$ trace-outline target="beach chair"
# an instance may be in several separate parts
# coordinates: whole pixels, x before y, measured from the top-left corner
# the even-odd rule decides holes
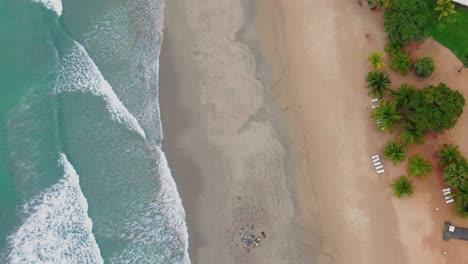
[[[372,109],[375,109],[379,107],[379,105],[372,105]]]
[[[384,173],[384,169],[379,170],[375,171],[378,173],[376,174],[380,174]]]
[[[452,190],[449,188],[444,188],[446,189],[442,189],[442,192],[446,192]]]
[[[381,158],[378,156],[380,155],[373,155],[371,158],[373,160]]]
[[[370,100],[372,101],[370,102],[374,103],[379,101],[379,99],[378,98],[374,98]]]
[[[383,169],[384,166],[382,165],[378,165],[380,166],[376,166],[375,169],[378,170]]]
[[[455,226],[450,225],[448,231],[450,232],[454,232],[455,230]]]
[[[445,196],[445,200],[449,200],[453,198],[450,196]]]
[[[450,199],[445,201],[447,205],[448,204],[453,203],[455,200],[454,199]]]
[[[381,165],[383,164],[379,161],[375,162],[374,163],[375,168],[377,166]]]
[[[446,191],[448,192],[444,192],[443,195],[446,196],[451,194],[451,191]]]

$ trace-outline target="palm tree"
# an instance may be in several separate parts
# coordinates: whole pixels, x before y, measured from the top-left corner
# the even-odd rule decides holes
[[[405,176],[401,176],[401,177],[394,179],[392,183],[392,188],[395,196],[399,198],[406,196],[411,196],[413,193],[413,187],[414,189],[412,182]]]
[[[395,52],[391,55],[390,66],[390,67],[396,71],[401,74],[406,75],[411,68],[411,60],[408,54],[403,51],[397,51],[399,52]]]
[[[380,107],[376,108],[371,114],[371,116],[378,125],[379,129],[386,131],[390,131],[394,129],[396,126],[398,121],[402,119],[402,117],[396,106],[396,102],[390,101],[386,102],[380,103]]]
[[[461,215],[466,217],[467,215],[468,217],[468,191],[464,190],[460,190],[452,196],[456,198],[456,212]]]
[[[415,156],[409,159],[409,163],[408,172],[410,176],[423,176],[428,174],[432,171],[432,167],[429,161],[418,155]]]
[[[422,131],[418,130],[416,126],[409,122],[408,122],[403,125],[404,129],[404,130],[399,136],[399,140],[405,145],[409,145],[415,143],[423,144],[424,142],[424,134]]]
[[[441,150],[437,154],[441,159],[441,165],[442,167],[446,167],[450,165],[450,164],[457,163],[461,162],[463,160],[463,156],[459,150],[458,146],[449,144],[444,144]]]
[[[390,79],[388,75],[388,74],[385,73],[380,71],[372,71],[367,74],[366,80],[368,84],[366,87],[370,89],[369,94],[375,96],[377,96],[380,100],[383,96],[385,91],[389,90]]]
[[[434,9],[434,10],[439,11],[439,15],[438,19],[440,20],[444,17],[455,14],[456,13],[455,8],[455,4],[451,1],[453,0],[437,0],[437,5]]]
[[[396,164],[399,162],[403,161],[405,159],[406,155],[403,150],[404,146],[404,145],[398,142],[393,141],[389,141],[388,145],[383,149],[383,156],[388,159],[392,159],[393,163]]]
[[[468,169],[468,165],[465,160],[465,162],[455,163],[453,163],[446,168],[445,167],[444,179],[448,184],[458,189],[463,187],[466,184],[467,178]]]
[[[413,97],[415,88],[412,85],[408,84],[403,84],[403,85],[396,90],[397,91],[392,92],[392,96],[396,101],[399,108],[408,106],[410,102]]]
[[[370,67],[374,70],[378,70],[384,67],[385,67],[385,65],[383,61],[384,55],[383,53],[378,52],[374,52],[368,56],[368,59]]]

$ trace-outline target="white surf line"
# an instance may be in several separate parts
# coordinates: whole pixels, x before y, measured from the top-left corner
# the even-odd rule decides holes
[[[67,263],[100,264],[104,263],[98,245],[92,232],[93,224],[88,215],[88,203],[81,190],[79,182],[79,177],[72,165],[68,160],[65,154],[61,153],[58,161],[64,169],[64,178],[34,198],[22,207],[27,216],[23,223],[15,233],[8,238],[9,250],[8,259],[10,264],[39,263]]]
[[[74,45],[69,52],[62,59],[58,76],[56,81],[55,88],[55,93],[66,92],[72,92],[76,91],[85,92],[90,92],[94,95],[103,97],[106,103],[106,106],[111,115],[112,119],[124,124],[130,129],[135,131],[139,134],[146,140],[146,134],[135,117],[127,109],[117,96],[110,85],[105,79],[94,62],[90,57],[83,46],[81,46],[78,42],[74,41]]]
[[[62,15],[63,8],[61,0],[31,0],[34,2],[43,4],[46,8],[53,11],[57,13],[58,17]]]
[[[191,264],[188,251],[189,243],[188,244],[189,236],[186,221],[186,217],[185,210],[182,204],[182,201],[175,182],[173,178],[164,152],[156,145],[156,151],[159,155],[159,172],[161,189],[159,194],[161,199],[164,213],[173,229],[178,231],[179,240],[184,248],[184,253],[183,264]]]

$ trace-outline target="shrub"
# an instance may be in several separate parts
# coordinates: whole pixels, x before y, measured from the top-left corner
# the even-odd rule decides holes
[[[425,0],[395,0],[393,4],[386,9],[384,15],[384,21],[385,29],[391,42],[397,43],[401,45],[411,41],[424,39],[426,35],[425,30],[428,19],[429,11]]]
[[[426,160],[422,157],[418,155],[415,156],[409,159],[409,163],[408,172],[410,176],[422,176],[427,175],[432,171],[432,167],[429,161]]]
[[[371,54],[368,57],[369,66],[374,70],[378,70],[384,67],[385,67],[385,65],[383,61],[384,56],[385,55],[379,52],[375,52]]]
[[[392,159],[393,163],[396,164],[399,162],[403,161],[405,159],[406,155],[403,150],[404,146],[404,145],[398,142],[393,141],[389,141],[387,145],[383,150],[383,156],[388,159]]]
[[[366,80],[368,84],[366,87],[370,89],[369,94],[375,96],[377,96],[380,100],[383,96],[385,91],[389,90],[390,79],[387,73],[386,73],[379,71],[370,71],[366,77]]]
[[[405,176],[401,176],[401,177],[394,179],[392,183],[392,188],[395,196],[399,198],[405,197],[406,196],[410,196],[413,194],[413,190],[414,188],[412,182]]]
[[[408,54],[403,51],[398,51],[400,52],[395,52],[391,55],[390,60],[390,67],[399,73],[404,75],[408,73],[408,72],[411,68],[411,60]]]
[[[435,69],[435,65],[433,59],[430,57],[426,57],[419,59],[415,64],[415,71],[418,76],[423,77],[428,77],[433,73]]]

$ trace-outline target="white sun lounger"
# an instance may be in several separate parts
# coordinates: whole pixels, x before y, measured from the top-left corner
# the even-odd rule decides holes
[[[448,192],[444,192],[443,195],[446,196],[451,194],[451,191],[446,191]]]
[[[378,158],[379,158],[379,155],[374,155],[370,157],[373,159]]]
[[[378,170],[383,169],[384,166],[382,165],[378,165],[380,166],[376,166],[375,169]]]
[[[379,105],[372,105],[372,109],[375,109],[379,107]]]
[[[447,200],[445,201],[447,205],[448,204],[452,203],[456,200],[453,199],[449,199],[451,200]]]
[[[445,200],[449,200],[453,198],[450,196],[445,196]]]
[[[375,98],[371,99],[371,103],[372,101],[374,103],[379,101],[379,99],[378,98]]]
[[[378,173],[376,174],[380,174],[384,173],[384,169],[379,170],[375,171]]]
[[[442,193],[443,192],[451,191],[451,188],[444,188],[446,189],[442,189]]]
[[[378,162],[374,162],[374,166],[376,167],[377,166],[383,165],[382,164],[379,160]]]
[[[455,226],[450,225],[449,228],[448,232],[449,231],[450,232],[454,232],[455,230]]]

